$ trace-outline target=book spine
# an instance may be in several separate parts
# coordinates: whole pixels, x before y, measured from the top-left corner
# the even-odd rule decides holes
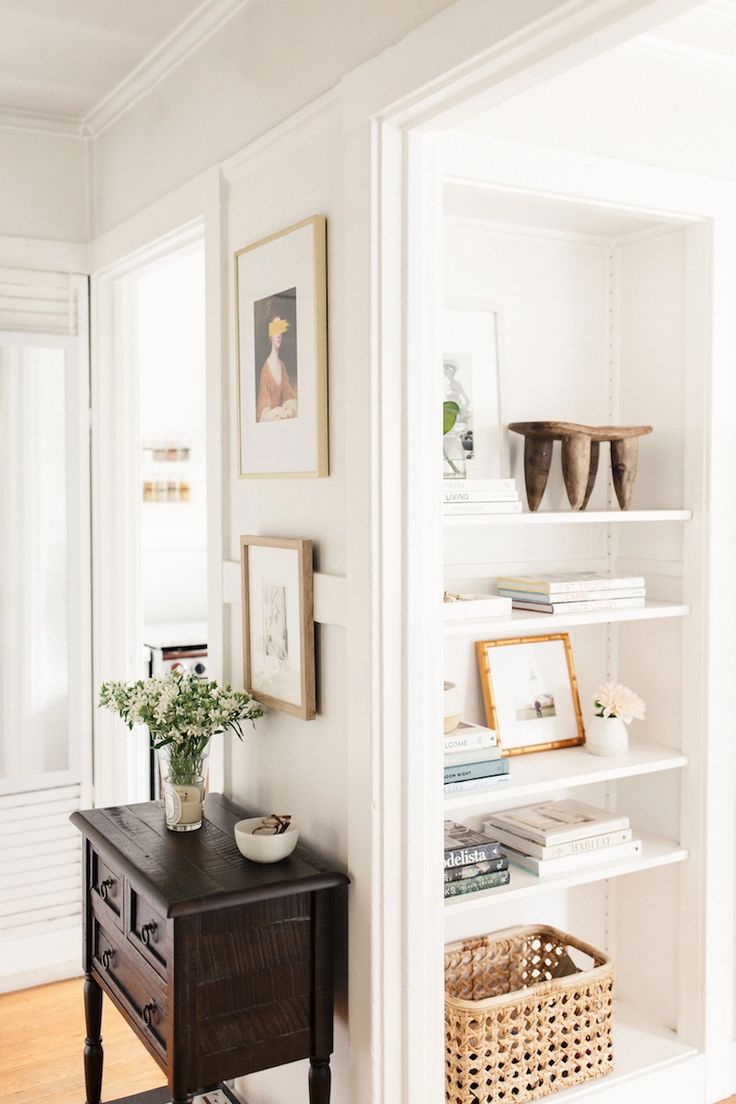
[[[443,504],[443,512],[447,515],[510,513],[521,513],[522,505],[519,500],[512,501],[487,503],[479,502],[468,502],[447,504]]]
[[[517,494],[516,480],[512,478],[467,478],[462,480],[452,480],[452,486],[443,486],[442,491],[443,495],[448,494],[473,492],[474,493],[510,493]]]
[[[499,587],[498,592],[499,596],[516,600],[548,604],[557,601],[557,596],[535,591],[513,590]],[[609,590],[604,591],[606,600],[629,598],[645,597],[646,593],[645,588],[637,587],[625,589]],[[575,602],[601,600],[601,590],[587,590],[574,593],[574,599],[568,599]]]
[[[446,754],[444,757],[444,766],[447,767],[473,763],[497,761],[502,758],[502,749],[497,747],[482,749],[475,749],[468,751]]]
[[[450,734],[444,738],[444,753],[466,751],[487,748],[495,748],[497,744],[496,733],[489,729],[487,732],[462,735]]]
[[[462,503],[488,503],[512,501],[519,501],[517,491],[453,491],[443,490],[442,499],[443,504]]]
[[[477,790],[490,789],[496,786],[510,781],[510,773],[506,773],[490,777],[471,779],[454,782],[449,782],[444,784],[444,792],[445,796],[455,793],[461,793],[470,790]]]
[[[444,869],[448,870],[488,861],[498,860],[504,857],[500,844],[494,840],[489,840],[487,844],[472,845],[468,847],[462,847],[455,849],[445,849],[444,856]]]
[[[483,825],[483,831],[495,837],[504,846],[508,846],[518,852],[540,860],[546,860],[597,851],[632,840],[632,832],[630,828],[556,845],[546,846],[494,827],[487,820]]]
[[[501,814],[489,818],[487,822],[488,829],[494,832],[499,830],[517,835],[523,839],[528,839],[546,846],[554,846],[630,828],[630,822],[628,816],[613,817],[608,821],[584,826],[578,825],[568,828],[562,828],[544,832],[512,819],[501,819]]]
[[[444,897],[447,898],[506,885],[510,882],[510,873],[507,869],[455,882],[446,883],[444,889]]]
[[[471,763],[451,765],[444,768],[444,783],[460,782],[472,779],[484,779],[509,773],[509,759],[496,759],[494,760],[481,760]]]
[[[508,848],[507,856],[511,862],[539,876],[551,875],[582,867],[587,868],[597,864],[601,865],[640,855],[642,848],[641,840],[633,840],[626,843],[599,851],[546,860],[540,860]]]
[[[460,881],[485,874],[507,869],[509,860],[504,856],[498,859],[445,870],[444,877],[445,883]]]
[[[596,591],[635,588],[645,588],[645,579],[641,576],[633,577],[602,577],[597,579],[587,578],[558,581],[553,581],[542,579],[518,577],[501,577],[496,580],[497,588],[514,589],[526,592],[537,591],[547,594],[563,594],[588,590]]]
[[[645,605],[645,598],[639,597],[637,598],[611,599],[603,599],[584,601],[556,601],[549,603],[513,600],[513,608],[515,609],[552,614],[560,614],[582,612],[592,612],[619,609],[640,608]]]

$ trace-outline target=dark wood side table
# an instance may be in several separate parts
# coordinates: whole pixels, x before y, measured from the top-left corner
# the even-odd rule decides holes
[[[326,869],[302,846],[279,864],[253,864],[240,855],[233,838],[234,822],[252,815],[216,793],[207,795],[203,828],[189,834],[167,831],[161,802],[76,812],[70,818],[84,835],[84,948],[86,1037],[84,1055],[87,1104],[100,1104],[103,1060],[101,1026],[103,990],[110,998],[167,1075],[172,1104],[191,1104],[195,1092],[211,1089],[221,1081],[309,1057],[309,1104],[328,1104],[330,1096],[330,1056],[333,1045],[333,952],[336,936],[336,896],[350,880],[342,872]]]

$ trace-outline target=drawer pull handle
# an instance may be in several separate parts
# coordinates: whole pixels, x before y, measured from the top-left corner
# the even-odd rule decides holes
[[[114,885],[114,880],[111,878],[107,878],[102,881],[99,887],[99,893],[104,902],[108,900],[109,891]]]
[[[157,1010],[157,1006],[154,1000],[145,1005],[142,1011],[142,1016],[144,1023],[147,1027],[150,1027],[152,1022],[153,1016]]]
[[[102,963],[105,970],[109,970],[110,964],[115,953],[113,949],[107,948],[101,956]]]
[[[152,921],[143,926],[141,930],[141,939],[145,946],[149,946],[156,932],[157,928],[156,922]]]

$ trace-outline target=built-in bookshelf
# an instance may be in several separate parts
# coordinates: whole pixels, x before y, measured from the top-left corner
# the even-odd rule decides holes
[[[617,760],[597,758],[580,746],[511,757],[509,782],[492,790],[450,795],[444,802],[445,817],[479,829],[485,812],[570,795],[629,816],[643,847],[639,855],[539,877],[512,865],[510,885],[445,900],[445,937],[448,942],[524,923],[551,923],[613,953],[616,965],[615,1072],[602,1083],[566,1090],[549,1099],[561,1101],[667,1099],[683,1104],[696,1099],[703,1058],[694,1047],[692,1000],[687,976],[672,967],[693,943],[699,902],[683,907],[683,893],[693,893],[693,871],[702,860],[696,833],[702,798],[690,773],[699,755],[697,726],[702,707],[702,560],[697,512],[702,504],[703,459],[691,434],[681,396],[686,392],[697,406],[702,383],[684,337],[691,280],[688,228],[674,219],[652,231],[649,216],[641,215],[641,232],[617,239],[606,222],[606,208],[587,206],[579,233],[574,228],[575,205],[563,200],[567,232],[542,225],[542,200],[505,193],[496,219],[489,192],[487,222],[464,221],[457,209],[463,186],[454,182],[444,240],[444,297],[448,309],[486,310],[496,318],[501,469],[492,474],[514,478],[524,499],[523,445],[503,430],[508,421],[557,418],[589,424],[653,424],[654,432],[642,444],[633,509],[620,512],[612,493],[607,446],[601,446],[601,463],[589,510],[575,513],[568,509],[556,450],[547,491],[539,511],[443,517],[445,587],[454,591],[493,593],[498,575],[578,571],[645,575],[647,600],[640,608],[557,614],[514,611],[507,617],[443,623],[444,677],[458,684],[466,721],[486,724],[475,653],[476,641],[563,631],[570,635],[584,715],[590,715],[595,686],[611,679],[633,687],[647,702],[647,721],[632,725],[629,753]],[[601,234],[590,231],[599,211]],[[526,203],[535,207],[527,222]]]

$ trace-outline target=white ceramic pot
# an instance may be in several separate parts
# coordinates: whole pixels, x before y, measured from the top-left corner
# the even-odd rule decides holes
[[[447,734],[452,732],[456,729],[460,722],[462,714],[462,710],[459,693],[455,684],[446,680],[444,683],[444,733]]]
[[[243,856],[252,861],[262,863],[274,863],[286,858],[295,848],[299,838],[299,830],[291,824],[285,832],[277,835],[258,832],[254,834],[254,829],[262,825],[264,817],[257,817],[239,821],[234,826],[234,834],[236,845]]]
[[[597,756],[614,758],[627,754],[629,743],[627,727],[619,717],[608,717],[594,716],[589,718],[586,727],[586,748],[589,753]]]

